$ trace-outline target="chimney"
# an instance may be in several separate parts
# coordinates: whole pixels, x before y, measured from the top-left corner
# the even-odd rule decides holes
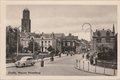
[[[54,32],[52,32],[52,33],[52,37],[54,40],[55,36]]]
[[[69,36],[72,36],[71,32],[70,34],[69,32]]]
[[[115,32],[115,28],[113,23],[113,35]]]

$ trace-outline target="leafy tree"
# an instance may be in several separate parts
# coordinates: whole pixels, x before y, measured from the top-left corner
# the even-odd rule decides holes
[[[99,49],[98,58],[98,59],[103,60],[112,60],[114,56],[114,50],[108,47],[102,46],[101,46],[97,49]]]
[[[16,51],[16,41],[17,43],[16,37],[16,33],[15,29],[10,26],[7,26],[6,29],[6,57],[10,57],[10,56],[14,55],[14,54]]]
[[[32,51],[33,53],[33,49],[34,47],[34,51],[38,51],[40,48],[40,47],[39,43],[38,43],[33,40],[31,40],[28,44],[28,50]]]
[[[51,46],[49,46],[47,50],[51,52],[50,56],[51,55],[52,57],[55,53],[55,49]]]
[[[17,37],[18,39],[19,46],[21,46],[19,40],[19,36],[20,30],[19,30],[16,28],[10,27],[12,26],[7,26],[6,29],[6,57],[12,57],[16,55],[15,53],[17,52]]]

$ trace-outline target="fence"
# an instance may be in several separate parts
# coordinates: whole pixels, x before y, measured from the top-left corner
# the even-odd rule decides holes
[[[104,63],[104,66],[102,67],[95,65],[91,65],[89,60],[83,60],[85,59],[80,60],[76,59],[75,69],[76,68],[79,70],[85,71],[93,73],[105,75],[112,76],[116,76],[117,74],[117,69],[113,68],[106,68]]]

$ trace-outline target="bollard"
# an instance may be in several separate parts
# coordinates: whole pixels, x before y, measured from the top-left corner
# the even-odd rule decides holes
[[[76,58],[76,68],[78,68],[78,60]]]
[[[79,70],[80,68],[80,59],[79,61]]]
[[[68,57],[68,54],[67,55]]]
[[[59,57],[61,57],[61,54],[59,54]]]
[[[41,67],[44,67],[44,60],[42,58],[41,63]]]
[[[53,61],[54,61],[54,57],[51,57],[50,60]]]
[[[88,72],[89,70],[89,61],[88,63]]]
[[[84,69],[84,60],[83,62],[83,71]]]
[[[103,61],[104,67],[104,75],[105,73],[105,65]]]
[[[95,74],[96,72],[96,63],[95,65]]]

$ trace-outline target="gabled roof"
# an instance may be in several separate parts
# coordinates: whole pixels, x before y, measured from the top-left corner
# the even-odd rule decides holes
[[[63,40],[78,40],[78,36],[76,36],[69,34],[71,35],[65,36],[61,39]]]
[[[55,33],[54,36],[55,34],[55,38],[60,38],[65,36],[64,33]]]
[[[35,33],[32,33],[28,36],[31,37],[29,36],[34,36],[34,38],[40,38],[40,35]]]
[[[106,37],[108,32],[109,36],[114,36],[115,35],[112,31],[108,29],[109,30],[103,30],[105,29],[101,30],[97,30],[94,32],[93,33],[93,37]]]
[[[20,34],[21,39],[22,38],[26,38],[30,35],[28,33],[22,32]]]
[[[40,39],[41,37],[48,38],[52,38],[52,35],[48,33],[43,33],[45,34],[40,34]]]
[[[45,38],[55,38],[53,39],[59,38],[64,36],[64,33],[43,33],[39,36],[42,37],[43,36]]]

